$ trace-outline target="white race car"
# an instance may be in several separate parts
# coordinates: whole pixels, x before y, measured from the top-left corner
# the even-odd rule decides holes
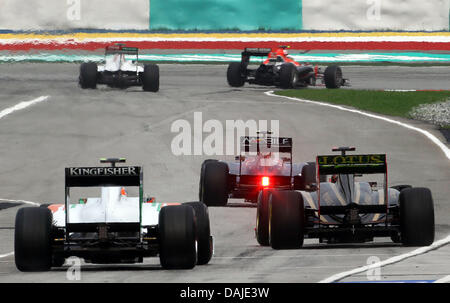
[[[80,67],[79,84],[83,89],[90,88],[96,88],[97,84],[105,84],[111,87],[122,88],[127,88],[131,86],[142,86],[144,91],[158,92],[159,88],[159,67],[155,64],[139,65],[138,49],[133,47],[126,47],[122,44],[118,44],[111,46],[107,46],[105,50],[105,62],[101,66],[94,62],[88,62],[82,63]],[[130,60],[125,56],[133,56],[135,60]]]
[[[154,198],[143,199],[143,169],[138,166],[116,166],[116,163],[125,162],[125,159],[101,159],[101,163],[111,163],[111,167],[73,167],[65,169],[65,204],[49,204],[38,207],[25,207],[20,209],[16,215],[15,232],[15,266],[21,271],[45,271],[53,267],[61,267],[69,256],[76,256],[82,258],[88,263],[106,264],[113,263],[142,263],[144,257],[159,256],[162,267],[168,269],[189,269],[209,262],[213,253],[213,239],[210,233],[208,208],[202,202],[175,203],[157,203]],[[101,197],[71,199],[71,195],[94,190],[100,188]],[[133,197],[129,196],[126,189],[136,191],[137,196]]]

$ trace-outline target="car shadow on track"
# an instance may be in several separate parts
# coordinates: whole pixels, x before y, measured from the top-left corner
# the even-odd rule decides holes
[[[163,271],[167,270],[158,265],[144,265],[140,264],[132,265],[96,265],[98,264],[93,265],[87,264],[89,265],[81,265],[81,272],[101,272],[124,271]],[[65,265],[62,267],[52,268],[51,272],[65,272],[72,269],[70,265]]]
[[[369,242],[367,243],[346,243],[328,244],[324,243],[320,244],[321,243],[315,244],[304,244],[301,249],[356,249],[363,249],[378,248],[382,248],[393,247],[391,248],[399,247],[403,247],[407,248],[400,243],[387,242],[383,242],[375,243]]]

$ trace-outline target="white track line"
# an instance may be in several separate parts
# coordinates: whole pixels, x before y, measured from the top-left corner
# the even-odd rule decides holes
[[[17,111],[21,110],[38,103],[45,101],[50,97],[48,96],[42,96],[29,101],[24,101],[17,104],[11,107],[5,109],[0,112],[0,119],[1,119],[14,112]],[[23,200],[22,200],[0,199],[0,201],[15,202],[23,203],[32,205],[36,206],[39,206],[40,204],[35,202]],[[14,252],[8,252],[10,253],[0,255],[0,258],[4,258],[9,256],[14,255]]]
[[[448,236],[441,240],[435,242],[431,245],[426,247],[422,247],[412,251],[408,253],[403,254],[369,265],[364,266],[348,271],[336,274],[330,277],[323,280],[319,281],[319,283],[330,283],[335,282],[352,275],[370,270],[379,268],[388,265],[396,263],[412,257],[427,253],[428,252],[437,249],[450,243],[450,236]]]
[[[23,203],[35,206],[39,206],[40,204],[36,202],[28,201],[24,200],[20,200],[2,199],[0,197],[0,201],[15,202]],[[0,255],[0,259],[3,258],[13,255],[14,255],[14,252],[10,252],[5,254]]]
[[[0,112],[0,119],[1,119],[14,112],[17,111],[21,110],[38,103],[45,101],[50,97],[48,96],[41,96],[39,97],[29,101],[24,101],[17,104],[11,107],[5,109]],[[41,204],[35,202],[23,200],[18,200],[4,199],[0,198],[0,201],[15,202],[23,203],[38,206]]]
[[[14,252],[8,252],[10,253],[0,255],[0,258],[4,258],[9,256],[14,255]]]
[[[0,201],[12,202],[23,203],[35,206],[39,206],[40,204],[40,203],[24,200],[18,200],[6,199],[0,198]]]
[[[264,92],[266,95],[276,97],[285,98],[299,102],[312,104],[329,107],[337,109],[344,111],[355,113],[365,116],[381,120],[407,128],[415,131],[420,133],[424,135],[441,149],[447,158],[450,160],[450,149],[443,143],[439,139],[429,132],[414,126],[391,119],[362,111],[328,103],[316,101],[307,100],[293,97],[289,97],[285,96],[275,95],[273,91]]]
[[[442,278],[435,281],[434,283],[450,283],[450,275],[447,276]]]
[[[284,98],[299,102],[312,104],[329,107],[358,114],[369,117],[381,120],[407,128],[418,132],[424,135],[441,149],[447,158],[450,159],[450,149],[436,137],[429,132],[419,128],[388,118],[358,110],[344,107],[323,102],[307,100],[293,97],[275,95],[273,91],[268,91],[264,93],[269,96]],[[372,269],[382,267],[391,264],[396,263],[411,257],[423,254],[450,243],[450,235],[443,239],[435,242],[431,245],[427,247],[422,247],[408,253],[399,255],[370,265],[364,266],[348,271],[336,274],[318,282],[321,283],[329,283],[338,281],[346,277]],[[450,280],[450,276],[437,280],[446,282]]]
[[[39,97],[29,101],[24,101],[17,104],[11,107],[5,109],[0,112],[0,119],[1,119],[12,113],[26,108],[37,103],[45,101],[50,97],[48,96],[43,96]]]

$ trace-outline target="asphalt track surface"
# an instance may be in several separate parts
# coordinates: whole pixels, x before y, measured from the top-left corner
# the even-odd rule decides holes
[[[436,239],[441,239],[450,234],[450,164],[440,149],[422,135],[407,129],[381,121],[334,109],[264,95],[267,87],[247,86],[237,89],[227,86],[225,77],[226,65],[161,65],[161,87],[159,93],[145,93],[139,87],[122,90],[100,87],[96,90],[82,90],[77,86],[78,64],[1,64],[0,69],[0,111],[23,101],[27,101],[43,96],[49,96],[48,100],[11,114],[0,119],[0,199],[26,200],[41,203],[61,203],[64,198],[64,166],[96,166],[98,158],[108,156],[125,156],[130,164],[145,166],[144,187],[146,193],[156,196],[158,201],[172,202],[197,200],[200,165],[208,156],[173,156],[170,143],[176,134],[170,131],[171,124],[178,119],[187,119],[192,125],[194,112],[202,112],[203,120],[216,119],[223,123],[227,120],[279,120],[281,135],[294,137],[294,161],[310,161],[318,154],[329,153],[332,146],[355,145],[361,153],[388,153],[390,185],[409,184],[428,187],[432,190],[435,204],[436,224]],[[186,271],[167,271],[160,268],[158,258],[147,258],[144,264],[128,265],[82,265],[81,282],[317,282],[334,274],[366,265],[369,257],[375,256],[383,260],[415,249],[392,244],[386,237],[364,245],[333,245],[319,244],[317,240],[306,240],[303,249],[278,251],[258,246],[254,234],[256,208],[242,207],[210,208],[212,232],[215,238],[215,255],[209,264]],[[349,67],[344,67],[344,74],[351,79],[354,88],[387,89],[448,89],[450,76],[448,67]],[[381,269],[381,279],[386,280],[434,280],[450,275],[450,247],[446,246],[439,249]],[[0,282],[65,282],[67,266],[43,273],[21,273],[15,267],[13,255],[0,257]],[[23,205],[0,209],[0,256],[13,251],[14,219],[17,209]],[[441,134],[428,125],[412,121],[402,120],[428,130],[443,140]],[[346,278],[342,281],[367,281],[366,272]],[[239,201],[231,201],[236,206],[243,206]]]

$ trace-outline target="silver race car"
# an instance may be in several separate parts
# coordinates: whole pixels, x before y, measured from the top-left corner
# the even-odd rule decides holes
[[[88,62],[82,63],[80,67],[79,84],[81,88],[85,89],[90,88],[95,89],[98,84],[105,84],[111,87],[120,88],[124,89],[133,86],[142,86],[144,91],[157,92],[159,89],[159,67],[154,64],[149,64],[143,65],[139,64],[139,60],[138,49],[133,47],[126,47],[122,44],[115,44],[117,45],[107,46],[105,50],[105,57],[104,64],[98,65],[94,62]],[[133,57],[128,59],[127,55]]]

